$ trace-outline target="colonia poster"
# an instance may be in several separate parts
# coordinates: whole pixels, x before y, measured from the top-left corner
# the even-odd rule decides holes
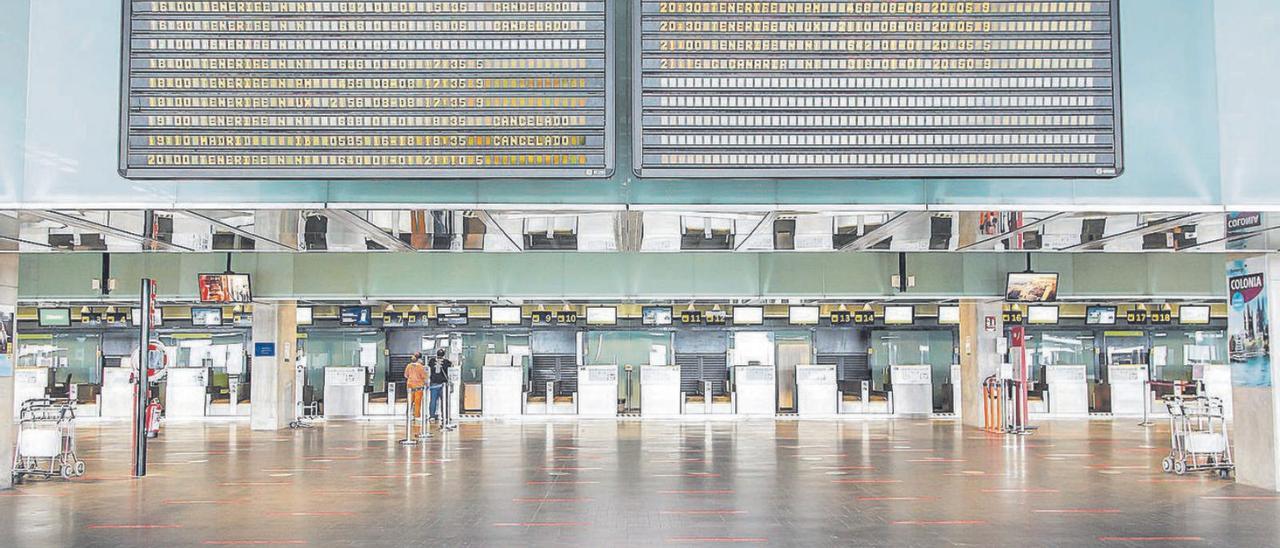
[[[1271,387],[1271,377],[1268,302],[1266,288],[1267,278],[1265,258],[1260,257],[1233,261],[1228,264],[1228,288],[1229,292],[1228,315],[1228,351],[1231,364],[1233,384],[1237,386],[1258,387]]]

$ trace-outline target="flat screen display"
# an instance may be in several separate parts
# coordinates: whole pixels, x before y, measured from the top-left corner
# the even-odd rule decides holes
[[[759,325],[763,324],[763,308],[751,306],[734,306],[732,316],[734,325]]]
[[[200,308],[194,306],[191,310],[191,321],[193,326],[219,326],[223,325],[223,310],[218,307]]]
[[[464,306],[441,306],[436,308],[436,317],[438,325],[456,327],[468,325],[468,309]]]
[[[1057,306],[1029,306],[1028,311],[1027,320],[1029,324],[1057,324],[1059,320],[1059,310]]]
[[[1086,325],[1112,325],[1116,324],[1117,310],[1115,306],[1093,305],[1086,308]]]
[[[1185,325],[1202,325],[1210,323],[1210,307],[1206,305],[1183,305],[1179,307],[1179,323]]]
[[[128,178],[255,178],[608,177],[613,164],[613,43],[604,0],[529,1],[523,2],[392,0],[301,1],[297,0],[210,1],[126,0],[119,169]]]
[[[1058,273],[1010,273],[1007,279],[1005,300],[1011,302],[1051,302],[1057,300],[1058,278]]]
[[[372,325],[372,317],[370,307],[364,306],[344,306],[340,308],[339,315],[340,324],[345,325],[367,326]]]
[[[816,306],[791,306],[789,309],[789,323],[792,325],[815,325],[819,323],[820,309]]]
[[[960,322],[960,308],[957,306],[940,306],[938,309],[938,323],[944,325],[958,325]]]
[[[665,326],[672,325],[673,321],[673,312],[671,307],[655,306],[647,306],[642,309],[642,324],[650,326]]]
[[[250,278],[249,274],[198,274],[198,286],[200,301],[207,303],[248,303],[252,301]]]
[[[313,324],[313,309],[310,307],[297,307],[295,316],[297,325],[302,326],[309,326]]]
[[[615,325],[617,322],[617,312],[615,307],[588,307],[586,311],[586,321],[588,325]]]
[[[490,308],[490,321],[492,325],[521,325],[521,308],[517,306],[512,306],[504,307],[496,306]]]
[[[42,327],[69,327],[71,323],[70,309],[66,308],[42,308],[38,310],[38,325]]]
[[[1116,177],[1122,170],[1118,0],[1068,1],[859,1],[797,0],[764,2],[709,0],[636,0],[633,15],[634,156],[641,176],[684,177]]]
[[[914,307],[910,305],[886,305],[884,308],[884,323],[887,325],[910,325],[914,323]]]
[[[130,321],[132,326],[139,327],[141,326],[141,322],[142,312],[141,308],[132,308],[130,311]],[[163,323],[161,314],[157,313],[153,322],[153,327],[161,326]]]

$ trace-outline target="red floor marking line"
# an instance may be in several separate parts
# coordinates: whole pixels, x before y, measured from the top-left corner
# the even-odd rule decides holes
[[[916,525],[920,526],[929,525],[985,525],[989,522],[982,520],[905,520],[901,521],[891,521],[890,523],[894,525]]]
[[[748,513],[744,510],[661,510],[659,514],[686,515],[738,515]]]
[[[399,479],[410,478],[427,477],[432,474],[427,473],[411,473],[407,474],[377,475],[354,475],[348,476],[352,479]]]
[[[206,540],[201,543],[207,545],[301,545],[308,543],[304,540]]]
[[[565,485],[588,484],[598,484],[598,481],[559,481],[550,480],[546,481],[527,481],[525,485],[552,485],[561,484]]]
[[[577,502],[587,502],[594,499],[588,498],[515,498],[512,502],[521,503],[554,503]]]
[[[841,484],[884,484],[901,483],[903,480],[885,479],[840,479],[836,480],[832,480],[832,483]]]
[[[1034,513],[1067,514],[1115,514],[1123,512],[1119,509],[1036,509]]]
[[[239,499],[207,500],[192,500],[168,499],[161,502],[164,504],[179,505],[191,505],[212,504],[216,505],[223,504],[237,504],[245,502],[247,500]]]
[[[587,526],[589,523],[581,522],[505,522],[503,523],[494,523],[493,527],[572,527]]]
[[[266,516],[275,517],[309,517],[332,516],[353,516],[357,513],[342,511],[316,511],[314,512],[268,512]]]
[[[1120,542],[1168,542],[1172,541],[1193,542],[1203,541],[1203,537],[1189,536],[1102,536],[1097,539],[1105,542],[1109,541]]]
[[[887,496],[883,497],[863,496],[856,499],[862,501],[930,501],[938,499],[936,497],[904,496]]]
[[[768,538],[752,537],[672,537],[664,540],[668,543],[768,543]]]
[[[121,524],[117,525],[100,524],[96,525],[89,525],[87,529],[172,529],[181,528],[183,525],[175,524],[168,524],[164,525],[156,524]]]
[[[378,496],[382,496],[389,495],[391,492],[384,490],[358,491],[328,490],[320,490],[315,492],[317,495],[355,495]]]
[[[1202,496],[1201,499],[1208,500],[1244,500],[1248,501],[1257,500],[1280,500],[1280,496]]]
[[[580,471],[601,470],[601,467],[543,467],[542,470],[545,471]]]
[[[223,482],[219,484],[222,486],[275,486],[290,485],[290,482],[256,482],[247,481],[243,482]]]
[[[661,490],[658,494],[733,494],[734,490]]]
[[[982,489],[982,493],[1059,493],[1059,490],[1055,489],[1029,488],[994,488],[992,489]]]
[[[908,459],[907,462],[912,463],[962,463],[966,461],[963,459],[937,458],[931,458],[917,459]]]

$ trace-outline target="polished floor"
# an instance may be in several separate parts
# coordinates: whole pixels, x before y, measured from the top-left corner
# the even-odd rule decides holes
[[[122,424],[81,425],[79,444],[90,470],[81,481],[32,481],[0,494],[0,546],[189,546],[212,545],[414,546],[640,546],[754,543],[780,546],[1280,546],[1280,496],[1201,475],[1180,477],[1160,473],[1159,460],[1165,454],[1167,428],[1140,428],[1128,420],[1044,422],[1038,434],[1009,438],[964,428],[951,421],[617,421],[565,420],[512,422],[470,422],[419,447],[399,447],[400,427],[388,422],[337,422],[297,431],[251,432],[245,422],[167,424],[162,437],[151,443],[150,475],[141,481],[128,478],[128,432]]]

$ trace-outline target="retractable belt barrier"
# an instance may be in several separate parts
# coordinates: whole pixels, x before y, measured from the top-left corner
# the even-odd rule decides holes
[[[987,378],[983,383],[983,391],[984,429],[992,433],[1029,434],[1034,429],[1027,425],[1026,407],[1027,403],[1027,388],[1025,383],[1011,379],[1000,379],[993,376]]]

